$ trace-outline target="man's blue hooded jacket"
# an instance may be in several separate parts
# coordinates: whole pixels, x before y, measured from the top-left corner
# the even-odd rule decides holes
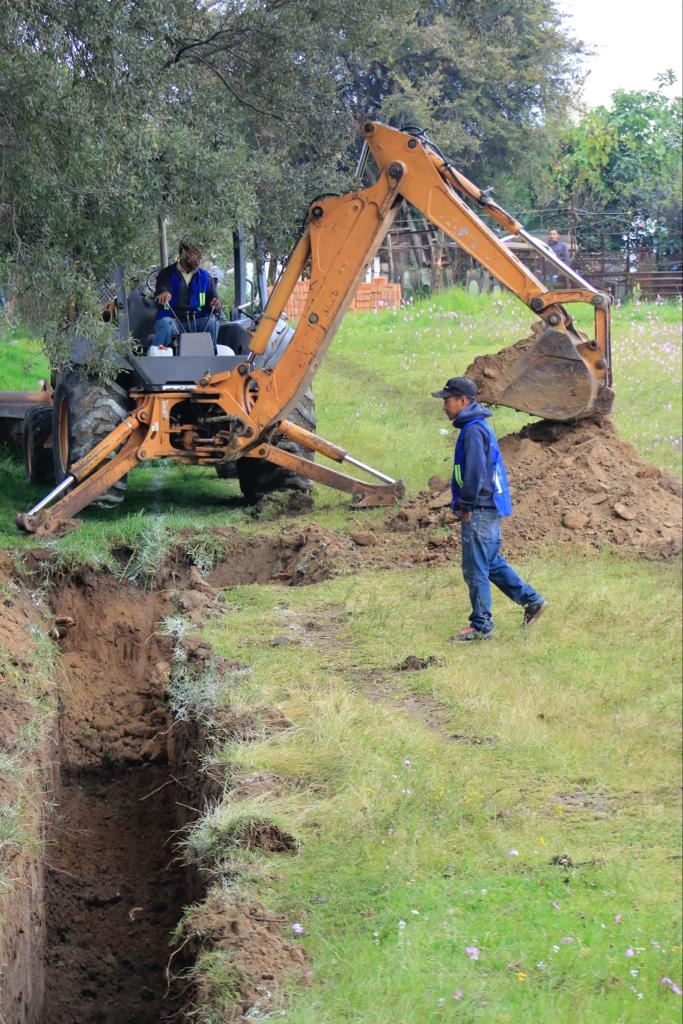
[[[452,509],[462,511],[470,511],[476,507],[497,508],[494,498],[494,480],[495,456],[489,431],[483,422],[493,414],[475,401],[461,411],[452,423],[458,430],[471,423],[463,435],[464,456],[462,470],[462,483],[458,488],[454,476],[452,484],[453,496]]]

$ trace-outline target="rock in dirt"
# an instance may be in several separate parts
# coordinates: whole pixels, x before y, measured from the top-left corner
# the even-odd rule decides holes
[[[589,521],[589,516],[583,513],[575,511],[569,511],[564,513],[562,520],[563,525],[569,529],[574,530],[581,530],[586,527]]]
[[[354,543],[360,547],[369,546],[375,544],[377,539],[375,534],[371,531],[355,530],[350,531],[350,536]]]
[[[63,615],[57,614],[54,620],[56,626],[60,629],[66,629],[71,628],[75,626],[75,620],[71,616],[67,615]]]
[[[219,591],[208,582],[196,566],[191,566],[189,574],[190,580],[194,589],[203,593],[212,599],[217,597]]]
[[[636,512],[632,509],[621,503],[616,503],[613,508],[614,513],[620,518],[627,521],[633,521],[636,517]]]

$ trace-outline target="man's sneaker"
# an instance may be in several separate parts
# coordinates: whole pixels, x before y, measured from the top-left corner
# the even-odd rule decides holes
[[[527,627],[533,624],[543,613],[548,606],[548,601],[541,599],[541,601],[526,607],[524,612],[523,627]]]
[[[449,639],[454,642],[463,643],[474,642],[492,639],[492,631],[487,632],[483,632],[470,625],[466,627]]]

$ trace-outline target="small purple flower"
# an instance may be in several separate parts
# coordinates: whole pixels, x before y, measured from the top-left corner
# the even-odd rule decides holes
[[[554,909],[558,911],[561,909],[560,904],[556,901],[552,900],[551,905]]]
[[[407,758],[405,758],[403,764],[404,762],[404,766],[408,767],[412,765],[412,763],[411,759]]]
[[[470,947],[466,947],[465,951],[472,961],[478,960],[480,956],[480,950],[475,946]]]
[[[507,852],[507,856],[510,857],[518,857],[519,855],[518,851],[515,849],[509,849]]]
[[[293,934],[297,936],[301,936],[305,934],[305,930],[302,924],[298,922],[292,923],[292,930]]]
[[[622,916],[620,913],[615,915],[614,919],[615,923],[620,924],[621,924],[622,920]]]
[[[454,994],[453,996],[453,1000],[459,1001],[463,999],[463,991],[462,989],[458,989]]]
[[[629,947],[625,950],[625,954],[626,958],[630,958],[634,957],[635,954],[633,948]]]
[[[663,977],[659,979],[661,985],[662,984],[665,985],[675,994],[679,996],[683,995],[683,990],[671,979],[667,977]]]
[[[560,943],[565,944],[569,944],[573,942],[574,941],[573,937],[565,936],[560,939]]]

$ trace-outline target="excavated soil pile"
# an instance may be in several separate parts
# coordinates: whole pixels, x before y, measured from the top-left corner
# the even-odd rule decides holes
[[[510,551],[523,551],[546,542],[614,546],[628,554],[649,559],[668,558],[681,551],[681,487],[673,476],[640,459],[635,448],[620,438],[611,419],[584,421],[574,424],[560,424],[544,421],[526,426],[518,433],[501,438],[500,447],[508,470],[515,512],[505,525],[505,548]],[[442,480],[434,480],[431,490],[415,496],[388,519],[391,530],[414,531],[452,524],[453,519],[448,507],[450,491]]]
[[[215,891],[203,905],[192,910],[186,929],[198,954],[206,948],[227,952],[240,986],[239,1005],[242,1012],[259,1007],[268,1008],[272,988],[284,977],[299,977],[303,982],[311,979],[304,952],[283,939],[282,934],[285,918],[268,912],[262,905],[256,902],[227,905],[219,893]],[[211,978],[203,976],[200,970],[198,978],[199,998],[211,995]],[[239,1021],[262,1019],[258,1017],[239,1017]],[[238,1020],[236,1016],[224,1020]]]

